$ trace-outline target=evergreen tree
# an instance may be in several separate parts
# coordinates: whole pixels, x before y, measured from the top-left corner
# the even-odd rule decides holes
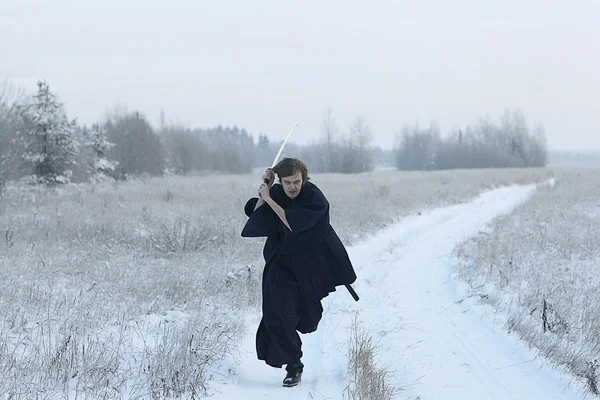
[[[38,84],[38,91],[30,103],[23,105],[20,109],[24,123],[24,128],[20,133],[24,148],[23,160],[31,169],[31,175],[26,179],[32,182],[51,184],[60,183],[68,183],[72,174],[72,169],[76,163],[79,147],[73,133],[76,125],[75,121],[68,121],[63,104],[58,102],[55,94],[50,91],[49,85],[41,80]]]
[[[108,159],[108,150],[116,145],[108,140],[106,134],[106,129],[98,124],[94,124],[89,133],[89,140],[86,144],[91,147],[92,152],[92,156],[90,168],[91,177],[96,181],[103,180],[113,175],[116,166],[119,162]]]
[[[270,166],[273,159],[277,151],[272,148],[269,138],[261,133],[259,137],[256,150],[257,152],[257,156],[255,162],[255,166]]]

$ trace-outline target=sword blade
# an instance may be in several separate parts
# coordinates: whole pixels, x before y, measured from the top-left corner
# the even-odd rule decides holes
[[[292,129],[291,129],[281,146],[277,154],[276,155],[271,167],[272,168],[276,165],[288,140],[298,124],[297,122]]]

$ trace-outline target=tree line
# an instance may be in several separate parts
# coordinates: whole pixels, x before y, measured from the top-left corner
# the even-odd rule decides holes
[[[514,167],[542,167],[547,165],[547,143],[544,128],[540,123],[531,131],[521,110],[506,109],[501,116],[499,122],[492,121],[489,117],[480,119],[477,123],[464,129],[457,129],[446,137],[442,137],[439,127],[434,121],[426,128],[421,128],[417,125],[412,126],[404,126],[399,136],[394,150],[397,168],[405,170],[432,170],[458,168],[491,168]]]
[[[261,132],[256,141],[252,134],[236,126],[230,127],[190,128],[177,123],[166,123],[163,112],[158,129],[154,127],[141,112],[118,109],[91,126],[79,125],[76,120],[67,118],[65,108],[47,82],[38,82],[36,94],[28,96],[6,80],[0,87],[0,179],[50,184],[121,179],[137,176],[188,175],[203,171],[240,174],[249,172],[256,167],[270,166],[282,141],[272,141]],[[392,152],[373,146],[373,135],[365,117],[356,114],[346,130],[339,129],[330,106],[323,111],[320,134],[310,145],[287,144],[283,156],[296,156],[304,160],[313,172],[356,173],[374,170],[375,163],[392,159],[397,169],[427,169],[529,166],[546,165],[545,136],[541,125],[530,133],[523,115],[520,111],[506,111],[498,125],[484,119],[472,127],[455,131],[445,139],[434,122],[426,129],[405,126],[397,136],[397,143]]]

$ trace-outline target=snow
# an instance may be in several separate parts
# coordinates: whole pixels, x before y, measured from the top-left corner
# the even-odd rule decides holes
[[[324,316],[317,332],[302,336],[305,368],[301,384],[293,389],[280,387],[285,371],[272,368],[255,358],[254,336],[260,315],[248,316],[248,329],[235,360],[231,360],[232,376],[212,385],[210,393],[212,399],[348,399],[348,365],[349,329],[356,318],[378,343],[379,364],[386,367],[395,386],[401,389],[399,398],[424,400],[445,399],[520,399],[525,400],[580,399],[584,397],[583,389],[574,384],[572,377],[551,367],[523,344],[515,335],[504,331],[501,316],[490,315],[472,299],[465,298],[461,283],[455,280],[452,269],[455,246],[480,231],[495,217],[511,212],[514,207],[527,199],[536,186],[506,187],[485,193],[469,203],[436,209],[421,215],[407,218],[348,250],[360,279],[353,285],[362,300],[355,302],[343,287],[324,300]]]

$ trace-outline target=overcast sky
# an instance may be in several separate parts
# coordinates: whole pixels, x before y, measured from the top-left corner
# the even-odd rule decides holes
[[[165,110],[167,120],[178,120],[194,128],[236,124],[257,135],[262,132],[274,139],[282,139],[296,122],[300,123],[292,140],[305,144],[318,136],[324,108],[331,105],[339,128],[345,131],[356,113],[363,116],[373,132],[375,143],[391,149],[395,133],[406,123],[426,125],[434,118],[444,132],[475,122],[479,117],[489,115],[496,121],[506,107],[520,107],[531,125],[540,122],[545,126],[550,147],[568,149],[600,148],[600,0],[412,1],[347,0],[343,1],[175,0],[166,1],[102,0],[0,0],[0,74],[25,85],[33,93],[37,79],[46,79],[67,107],[69,117],[91,124],[117,104],[127,104],[129,110],[140,109],[157,127],[161,108]]]

